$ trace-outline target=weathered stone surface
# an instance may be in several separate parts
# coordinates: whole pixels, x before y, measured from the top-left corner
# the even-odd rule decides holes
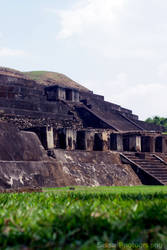
[[[120,158],[118,153],[108,152],[99,152],[91,151],[93,152],[79,151],[74,151],[54,150],[56,160],[55,160],[59,167],[61,167],[63,173],[67,175],[69,180],[68,185],[87,185],[91,186],[106,185],[139,185],[142,184],[131,168],[127,165],[122,165]]]
[[[14,162],[10,161],[0,161],[0,188],[11,188],[40,186],[41,187],[49,187],[64,186],[79,185],[96,186],[103,185],[107,186],[116,185],[138,185],[142,184],[131,168],[127,165],[122,165],[119,161],[119,155],[108,152],[101,152],[101,154],[97,154],[97,152],[79,152],[73,151],[56,150],[55,154],[56,158],[55,160],[41,161]]]
[[[49,163],[41,161],[20,161],[15,162],[9,161],[0,161],[0,187],[7,188],[16,188],[26,186],[32,187],[35,186],[42,186],[40,187],[47,186],[56,186],[55,179],[53,178],[52,171],[52,164],[50,167]],[[54,171],[55,175],[56,171]]]
[[[7,161],[40,161],[45,160],[47,159],[47,155],[42,146],[36,134],[31,132],[18,131],[17,129],[4,122],[0,122],[0,160]]]

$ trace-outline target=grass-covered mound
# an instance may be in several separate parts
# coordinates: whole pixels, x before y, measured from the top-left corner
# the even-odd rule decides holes
[[[89,90],[80,84],[74,81],[65,75],[60,73],[47,71],[31,71],[29,72],[23,72],[23,74],[27,77],[36,81],[43,85],[50,86],[54,85],[58,85],[62,87],[66,87],[78,89],[78,90],[83,91],[89,92]]]
[[[18,249],[26,247],[29,249],[117,249],[135,249],[166,249],[162,247],[167,246],[167,187],[149,187],[120,187],[76,188],[73,191],[68,188],[56,189],[47,189],[42,193],[38,193],[4,194],[0,194],[0,249]]]
[[[42,85],[47,86],[57,85],[61,87],[73,88],[79,90],[79,91],[90,92],[90,90],[78,83],[73,80],[67,76],[61,73],[56,72],[44,71],[35,71],[23,72],[13,69],[4,67],[0,67],[0,74],[6,75],[18,78],[24,78],[30,80],[34,80],[38,83]]]

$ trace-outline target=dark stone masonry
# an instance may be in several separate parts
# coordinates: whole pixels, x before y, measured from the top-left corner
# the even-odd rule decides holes
[[[163,128],[158,126],[141,121],[131,111],[115,104],[105,101],[103,96],[97,95],[85,88],[79,89],[74,83],[73,87],[59,83],[53,81],[51,87],[27,77],[21,72],[0,68],[0,188],[19,188],[23,186],[35,187],[33,186],[48,187],[76,185],[88,185],[92,186],[103,185],[130,185],[151,184],[166,185],[167,181],[167,136],[163,134]]]

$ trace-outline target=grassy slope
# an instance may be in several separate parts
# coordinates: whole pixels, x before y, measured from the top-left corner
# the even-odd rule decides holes
[[[140,248],[130,248],[129,245],[133,247],[134,243],[140,245],[141,249],[157,249],[157,242],[159,249],[163,249],[162,247],[167,245],[167,187],[147,187],[105,187],[87,188],[79,187],[72,191],[68,188],[46,189],[44,193],[24,194],[0,194],[0,248],[5,248],[9,246],[16,249],[20,247],[27,246],[33,249],[99,249],[104,249],[105,246],[113,247],[116,243],[120,245],[124,243],[127,248],[121,247],[117,249],[138,249]],[[143,247],[144,242],[146,248]]]
[[[77,83],[68,77],[63,74],[58,73],[54,72],[42,71],[33,71],[29,72],[23,72],[25,76],[29,76],[28,77],[41,83],[42,84],[49,86],[50,85],[57,84],[64,87],[69,87],[76,88],[83,91],[89,91],[88,89]]]
[[[19,78],[21,77],[34,80],[38,82],[43,85],[49,86],[54,85],[58,85],[64,87],[68,87],[75,88],[79,90],[89,92],[89,90],[83,86],[76,82],[71,79],[63,74],[58,73],[54,72],[44,71],[38,71],[24,72],[16,71],[18,70],[2,67],[0,67],[0,74],[6,74],[10,76],[19,77]]]

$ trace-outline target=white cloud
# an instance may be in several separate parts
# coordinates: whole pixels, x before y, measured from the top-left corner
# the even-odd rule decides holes
[[[167,63],[161,63],[158,67],[158,73],[157,73],[160,78],[162,79],[166,79],[167,81]]]
[[[166,50],[167,36],[167,14],[166,16],[167,1],[163,0],[158,1],[154,0],[147,1],[143,0],[138,1],[130,0],[78,0],[79,3],[71,8],[55,12],[59,16],[60,24],[60,31],[57,38],[64,39],[71,38],[70,42],[75,45],[74,58],[78,58],[80,67],[83,71],[82,82],[87,82],[87,87],[91,89],[96,93],[105,95],[106,100],[119,104],[132,110],[143,119],[149,116],[158,115],[167,116],[167,112],[165,104],[167,89],[167,54]],[[77,53],[81,57],[76,57]]]
[[[13,56],[21,56],[25,55],[25,52],[22,50],[13,49],[7,48],[0,48],[0,56],[2,57],[6,57],[10,56],[8,57]]]
[[[167,90],[167,84],[159,83],[150,83],[146,82],[144,83],[130,82],[129,75],[124,72],[120,72],[116,77],[109,81],[105,81],[102,86],[101,82],[97,80],[98,81],[89,80],[88,82],[93,90],[96,88],[98,94],[104,95],[106,101],[108,101],[120,105],[125,108],[132,110],[134,114],[138,115],[141,120],[145,120],[146,118],[158,115],[165,117],[167,117],[167,112],[165,103]]]
[[[151,60],[154,58],[159,56],[162,45],[166,43],[167,36],[163,29],[159,29],[162,25],[162,20],[157,26],[157,20],[155,20],[154,12],[158,7],[152,2],[149,15],[145,10],[143,12],[143,6],[148,7],[144,0],[139,1],[134,4],[134,0],[79,0],[79,3],[73,6],[69,9],[59,11],[55,10],[50,10],[51,12],[55,12],[59,17],[61,26],[57,38],[61,39],[74,38],[73,35],[77,36],[79,44],[82,48],[86,48],[91,49],[104,57],[109,59],[114,58],[144,58],[147,60]],[[161,43],[161,46],[157,47],[157,43]],[[163,37],[163,39],[159,39]]]
[[[0,38],[1,40],[4,36],[2,32],[0,32]]]
[[[145,119],[149,117],[157,115],[157,114],[163,116],[167,117],[167,112],[165,103],[167,90],[167,85],[159,83],[134,84],[134,86],[128,86],[128,83],[126,83],[126,87],[123,89],[118,93],[110,96],[110,100],[116,101],[118,103],[133,110],[133,112],[140,116],[141,119]]]
[[[91,29],[96,26],[96,28],[100,29],[107,30],[110,25],[116,20],[117,16],[119,16],[121,10],[124,4],[124,0],[80,0],[80,2],[74,6],[69,10],[56,11],[60,18],[61,26],[61,30],[58,35],[59,38],[68,38],[75,34],[79,34],[83,33],[86,29]]]

